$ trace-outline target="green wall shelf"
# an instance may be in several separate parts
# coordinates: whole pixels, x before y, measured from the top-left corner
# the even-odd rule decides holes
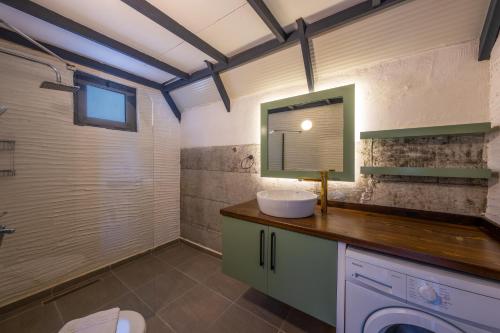
[[[418,137],[432,136],[455,135],[475,134],[486,133],[492,130],[491,124],[489,121],[484,123],[479,123],[443,126],[427,127],[416,128],[398,129],[390,130],[374,131],[360,132],[360,139],[388,139],[395,138]]]
[[[376,131],[360,132],[360,139],[381,139],[410,138],[436,136],[461,135],[487,133],[493,130],[490,122],[480,123],[415,128]],[[374,175],[416,176],[421,177],[437,177],[458,178],[487,179],[491,178],[492,174],[491,170],[484,168],[439,168],[417,167],[386,167],[364,166],[360,170],[361,174]]]
[[[471,168],[430,168],[408,167],[377,167],[365,166],[361,168],[361,174],[376,175],[386,175],[409,176],[434,177],[462,178],[485,179],[491,178],[492,174],[491,169]]]

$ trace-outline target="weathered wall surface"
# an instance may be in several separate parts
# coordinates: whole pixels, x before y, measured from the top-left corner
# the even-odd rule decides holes
[[[316,90],[321,90],[354,83],[356,87],[356,183],[330,182],[330,199],[475,215],[484,212],[486,205],[487,185],[480,181],[427,178],[423,179],[394,177],[377,178],[375,184],[359,174],[359,166],[369,164],[366,160],[369,153],[365,142],[359,140],[360,131],[484,122],[489,120],[488,101],[489,63],[476,61],[478,42],[472,41],[453,46],[436,49],[407,57],[342,72],[332,72],[326,80],[324,75]],[[181,127],[181,236],[220,251],[219,208],[254,198],[258,190],[272,188],[300,188],[314,186],[291,180],[260,178],[260,162],[256,160],[256,167],[249,172],[240,168],[241,159],[249,154],[259,157],[260,129],[260,103],[307,93],[305,86],[263,92],[232,100],[231,113],[225,112],[222,103],[194,107],[183,112]],[[374,161],[382,165],[416,166],[423,163],[427,166],[450,165],[483,167],[486,163],[483,136],[461,138],[434,138],[428,141],[395,142],[375,145]]]
[[[137,88],[138,132],[134,133],[83,126],[73,125],[73,94],[37,88],[43,80],[54,80],[54,74],[45,67],[2,54],[0,58],[0,104],[8,107],[8,111],[0,117],[0,139],[16,140],[15,162],[16,166],[16,177],[0,177],[0,212],[9,212],[0,222],[16,229],[16,233],[5,237],[0,247],[0,305],[8,303],[61,282],[151,248],[179,237],[180,126],[158,91],[83,68],[79,69]],[[2,46],[29,53],[53,62],[49,57],[3,42]],[[59,64],[54,62],[62,70],[64,82],[72,82],[72,74]]]
[[[266,178],[260,177],[260,144],[212,147],[186,148],[181,150],[181,235],[186,238],[215,250],[221,252],[221,217],[219,212],[221,208],[253,199],[257,191],[268,189],[302,189],[319,192],[319,187],[315,184],[289,179]],[[487,187],[485,182],[462,179],[439,179],[431,177],[420,178],[404,177],[376,177],[373,182],[364,177],[358,177],[355,183],[341,182],[330,182],[329,198],[350,202],[361,202],[372,204],[465,214],[480,214],[485,208]],[[373,143],[374,158],[373,162],[375,166],[454,167],[484,167],[486,163],[484,159],[484,137],[480,135],[474,136],[441,137],[421,139],[391,140],[387,142],[377,141]],[[372,143],[366,140],[358,148],[359,154],[366,165],[371,162]],[[249,164],[248,155],[254,156],[254,165]]]
[[[490,64],[490,115],[492,126],[500,126],[500,42],[498,38],[491,55]],[[500,224],[500,185],[497,179],[493,179],[490,183],[488,194],[487,217],[489,218],[498,224]],[[488,165],[493,171],[500,172],[500,134],[498,130],[490,136],[490,142],[488,146]]]

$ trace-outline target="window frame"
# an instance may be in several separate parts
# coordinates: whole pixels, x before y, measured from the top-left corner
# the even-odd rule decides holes
[[[77,70],[74,74],[74,84],[81,88],[74,93],[74,124],[82,126],[90,126],[116,130],[120,130],[133,132],[137,132],[137,106],[136,88],[131,87],[108,80],[86,73]],[[102,89],[107,90],[125,95],[125,122],[121,122],[91,117],[87,117],[87,84]]]

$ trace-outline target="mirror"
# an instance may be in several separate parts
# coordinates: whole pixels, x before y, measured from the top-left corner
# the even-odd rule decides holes
[[[306,177],[316,177],[317,172],[321,170],[333,170],[330,175],[330,179],[334,179],[350,181],[354,181],[354,85],[351,85],[266,103],[261,105],[262,114],[261,167],[262,176],[291,178]]]

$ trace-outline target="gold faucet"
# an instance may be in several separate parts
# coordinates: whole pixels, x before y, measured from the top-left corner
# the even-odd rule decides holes
[[[323,170],[325,171],[320,171],[320,178],[312,178],[302,177],[298,178],[299,181],[303,181],[320,182],[321,184],[320,197],[321,211],[322,215],[326,215],[327,213],[328,201],[328,177],[329,171],[327,170]],[[334,170],[329,170],[332,171]]]

